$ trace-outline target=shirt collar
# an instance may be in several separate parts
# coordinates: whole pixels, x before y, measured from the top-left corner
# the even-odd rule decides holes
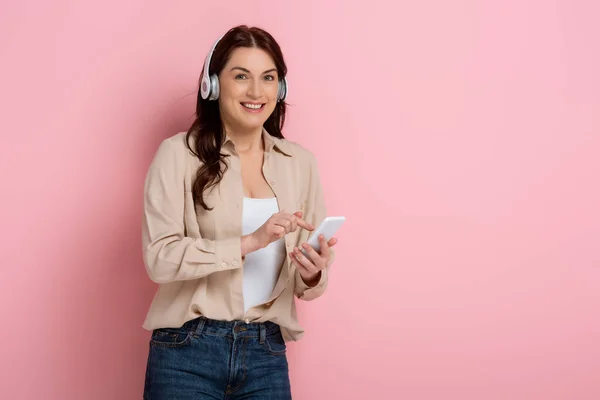
[[[289,144],[285,139],[281,139],[273,136],[269,134],[265,128],[263,128],[262,133],[262,137],[264,141],[265,147],[265,152],[271,152],[274,148],[276,149],[285,155],[291,157],[292,153]],[[225,147],[229,147],[233,148],[233,143],[230,137],[227,134],[223,146]]]

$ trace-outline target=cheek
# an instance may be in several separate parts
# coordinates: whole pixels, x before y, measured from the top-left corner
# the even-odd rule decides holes
[[[268,100],[268,105],[267,105],[270,110],[274,109],[277,102],[278,88],[279,87],[275,84],[276,85],[271,85],[265,90],[266,96]]]
[[[266,105],[266,110],[269,115],[272,113],[275,108],[277,104],[276,99],[270,99],[268,103]]]
[[[224,100],[224,102],[230,102],[243,95],[243,91],[241,85],[236,85],[235,83],[228,81],[221,81],[220,88],[220,93],[219,98]]]
[[[238,100],[239,96],[234,93],[230,91],[225,92],[221,90],[219,97],[219,106],[224,113],[230,114],[236,112],[239,102]]]
[[[279,88],[278,84],[275,83],[275,84],[270,85],[267,91],[269,99],[272,102],[276,102],[277,100],[277,96]]]
[[[231,115],[235,113],[236,111],[236,103],[234,102],[229,98],[225,98],[221,96],[219,98],[219,107],[222,113],[226,115]]]

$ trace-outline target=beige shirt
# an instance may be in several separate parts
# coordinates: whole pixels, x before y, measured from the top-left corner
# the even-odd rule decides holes
[[[200,316],[220,320],[243,320],[247,322],[271,321],[280,325],[285,341],[300,339],[304,332],[297,319],[295,297],[311,301],[324,293],[328,280],[327,268],[322,271],[321,278],[315,287],[309,288],[304,282],[290,259],[289,254],[295,246],[307,241],[310,232],[301,228],[285,236],[286,254],[277,282],[269,301],[244,311],[243,288],[243,263],[241,251],[243,191],[240,160],[231,141],[228,137],[221,151],[231,156],[226,158],[229,167],[218,185],[205,192],[206,203],[212,210],[208,211],[193,203],[192,184],[201,161],[189,151],[185,143],[186,132],[182,132],[164,140],[160,145],[150,166],[145,180],[142,234],[143,258],[149,278],[160,284],[147,314],[143,327],[149,330],[165,327],[180,327],[185,322]],[[292,213],[302,209],[306,221],[317,227],[327,214],[316,160],[312,153],[296,143],[273,137],[263,130],[265,148],[263,172],[278,201],[279,209]]]

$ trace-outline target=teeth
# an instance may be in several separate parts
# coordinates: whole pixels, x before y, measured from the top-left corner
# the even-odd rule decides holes
[[[260,109],[262,106],[262,104],[256,104],[242,103],[244,107],[252,109]]]

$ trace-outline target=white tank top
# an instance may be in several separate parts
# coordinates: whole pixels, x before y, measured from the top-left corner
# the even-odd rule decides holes
[[[279,276],[282,265],[286,255],[285,240],[282,238],[257,251],[247,254],[243,264],[243,294],[245,311],[254,306],[265,303],[269,300]],[[244,235],[252,233],[262,225],[275,213],[279,211],[278,203],[276,198],[258,199],[244,197],[243,207],[242,230]]]

